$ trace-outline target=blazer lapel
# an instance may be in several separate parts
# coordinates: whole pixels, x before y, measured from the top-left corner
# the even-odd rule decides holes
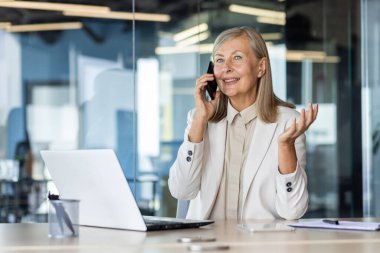
[[[209,216],[210,213],[215,201],[220,185],[223,173],[224,163],[225,145],[226,137],[227,123],[226,119],[225,119],[218,123],[212,123],[208,125],[209,151],[210,160],[208,159],[210,162],[205,169],[208,169],[205,173],[207,186],[209,190],[202,196],[208,200],[204,203],[208,203],[202,207],[204,216]]]
[[[265,123],[258,119],[257,118],[257,122],[252,139],[249,152],[247,158],[246,164],[244,169],[243,186],[243,194],[242,210],[244,210],[244,205],[250,188],[254,178],[267,152],[274,135],[278,123]]]

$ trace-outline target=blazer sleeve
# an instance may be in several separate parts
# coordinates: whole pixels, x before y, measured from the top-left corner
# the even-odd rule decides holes
[[[184,136],[184,140],[180,147],[178,151],[177,157],[169,172],[168,186],[172,196],[178,199],[183,199],[187,200],[194,199],[197,195],[200,189],[202,165],[204,145],[204,140],[199,143],[193,143],[188,140],[188,135],[192,122],[194,114],[194,110],[192,110],[188,113],[187,120],[187,125]]]
[[[307,210],[308,206],[308,202],[307,177],[305,170],[306,164],[306,138],[304,134],[296,139],[295,146],[297,158],[297,166],[295,172],[288,174],[281,174],[277,169],[276,184],[277,191],[276,200],[276,210],[279,215],[283,218],[289,220],[298,219],[302,217]]]

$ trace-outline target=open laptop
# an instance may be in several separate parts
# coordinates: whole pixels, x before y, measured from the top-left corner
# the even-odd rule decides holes
[[[192,220],[160,217],[142,216],[117,158],[113,150],[107,149],[95,149],[93,150],[47,151],[40,151],[46,166],[49,171],[62,199],[76,199],[80,200],[79,224],[89,226],[144,231],[200,227],[215,222],[211,220]]]

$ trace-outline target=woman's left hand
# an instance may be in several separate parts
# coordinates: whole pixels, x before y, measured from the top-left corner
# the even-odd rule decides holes
[[[300,114],[301,114],[298,120],[294,119],[290,127],[285,130],[279,137],[278,141],[280,146],[281,145],[294,145],[296,139],[306,131],[315,120],[317,116],[318,112],[318,103],[313,106],[310,102],[307,110],[303,109],[302,109]]]

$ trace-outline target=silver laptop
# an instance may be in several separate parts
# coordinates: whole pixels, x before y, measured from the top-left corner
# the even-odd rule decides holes
[[[80,199],[80,204],[79,225],[142,231],[185,228],[192,228],[207,225],[214,222],[210,220],[193,220],[146,216],[142,216],[117,158],[113,150],[107,149],[96,149],[94,150],[47,151],[41,151],[42,157],[60,194],[60,199]]]

